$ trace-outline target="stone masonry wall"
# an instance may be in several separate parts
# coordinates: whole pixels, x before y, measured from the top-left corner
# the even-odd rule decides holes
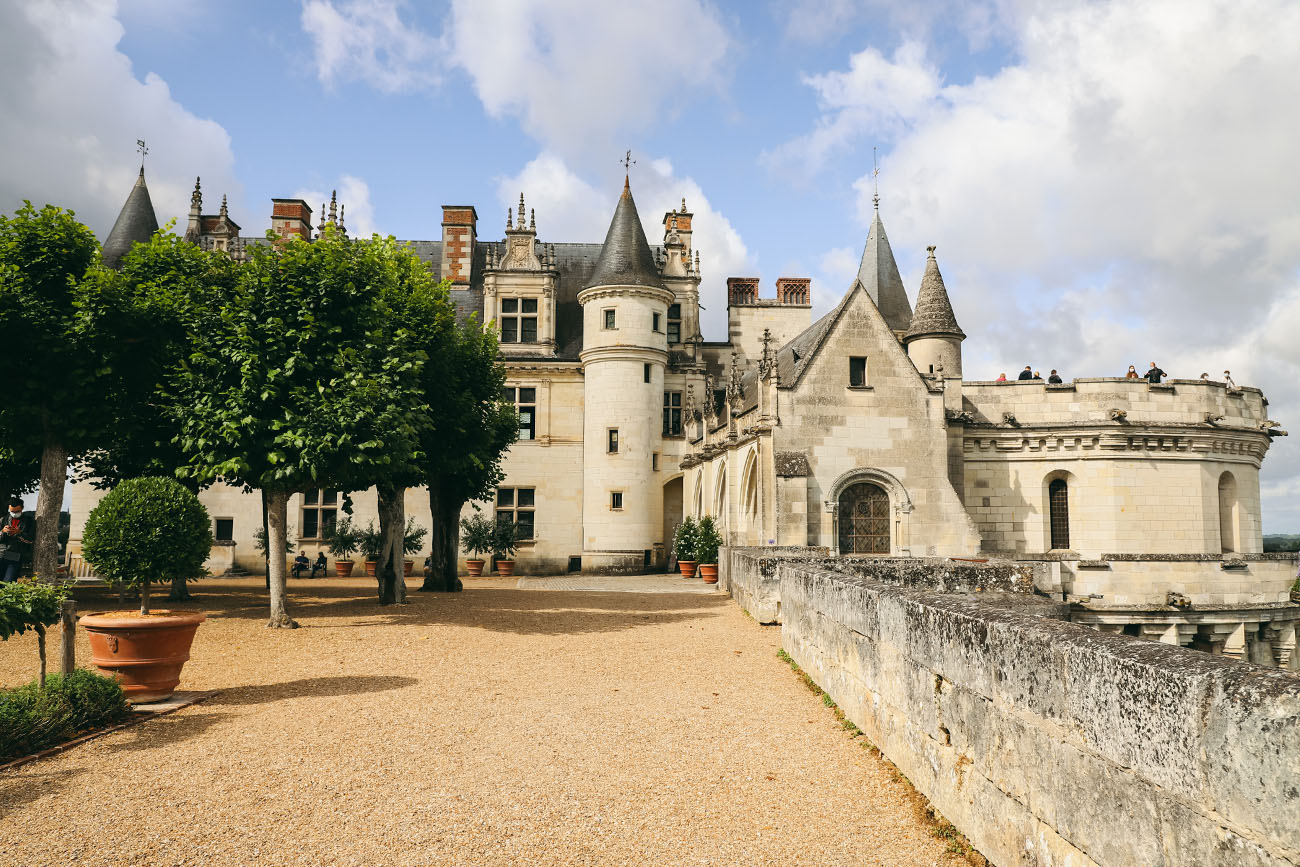
[[[1186,649],[1122,636],[956,596],[902,587],[818,568],[785,557],[776,563],[783,647],[925,796],[996,865],[1300,865],[1300,677]],[[737,573],[758,568],[761,558],[731,552],[729,587],[758,586],[758,578]]]

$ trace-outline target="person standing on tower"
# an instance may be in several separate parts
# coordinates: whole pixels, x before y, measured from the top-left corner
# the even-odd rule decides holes
[[[1168,375],[1152,360],[1150,367],[1145,376],[1150,384],[1160,384],[1163,377]]]
[[[1031,365],[1026,365],[1024,369],[1019,373],[1018,380],[1024,381],[1033,379],[1034,377]]]

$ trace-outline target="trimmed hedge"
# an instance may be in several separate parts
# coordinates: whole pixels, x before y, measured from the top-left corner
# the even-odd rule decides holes
[[[52,674],[47,676],[45,689],[41,690],[35,680],[15,689],[0,691],[0,763],[22,757],[60,744],[88,731],[106,727],[124,721],[131,712],[122,689],[115,680],[84,669],[78,669],[68,675]]]

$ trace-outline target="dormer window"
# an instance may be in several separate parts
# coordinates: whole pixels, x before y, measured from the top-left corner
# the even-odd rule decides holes
[[[676,344],[681,342],[681,304],[673,304],[668,307],[667,316],[667,344]]]
[[[538,300],[534,298],[502,298],[500,319],[501,343],[537,343]]]

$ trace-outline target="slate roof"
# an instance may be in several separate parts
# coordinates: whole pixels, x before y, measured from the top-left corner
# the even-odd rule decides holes
[[[924,275],[918,295],[917,305],[906,336],[908,339],[929,335],[955,336],[964,339],[965,335],[958,325],[934,253],[934,247],[930,247]]]
[[[839,318],[855,290],[851,289],[841,300],[837,306],[787,343],[777,351],[776,358],[777,371],[782,387],[789,387],[796,384],[833,325]]]
[[[869,233],[857,277],[880,311],[892,331],[906,331],[910,326],[912,311],[886,234],[877,208]]]
[[[138,177],[102,247],[103,264],[111,268],[117,268],[122,258],[136,242],[148,243],[152,235],[158,228],[156,216],[145,180],[143,166]]]
[[[630,285],[662,288],[663,284],[650,247],[648,243],[631,192],[627,181],[619,200],[593,273],[589,277],[588,287]]]

